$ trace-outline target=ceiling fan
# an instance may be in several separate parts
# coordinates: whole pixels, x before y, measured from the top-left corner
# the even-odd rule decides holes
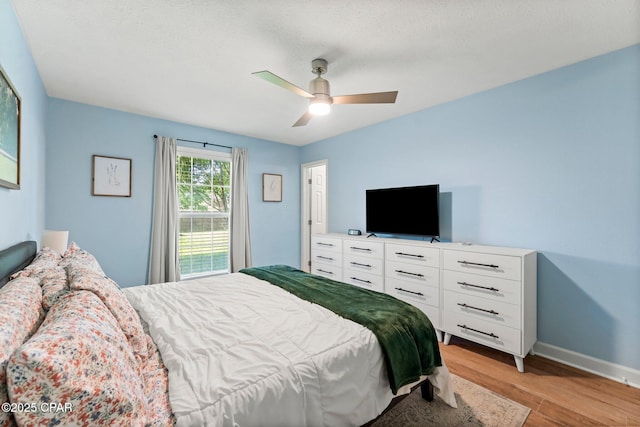
[[[309,91],[306,91],[299,87],[266,70],[252,73],[254,75],[283,88],[291,91],[310,100],[308,111],[303,114],[293,125],[293,127],[303,126],[307,124],[314,115],[325,115],[329,113],[331,104],[364,104],[387,103],[395,103],[398,91],[358,94],[335,96],[330,96],[330,87],[329,82],[321,77],[322,74],[326,73],[328,64],[326,60],[321,58],[317,58],[312,61],[312,72],[318,76],[309,82]]]

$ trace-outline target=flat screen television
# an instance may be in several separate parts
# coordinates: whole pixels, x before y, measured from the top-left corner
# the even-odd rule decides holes
[[[366,190],[366,231],[370,233],[408,235],[435,237],[440,236],[439,221],[439,184],[407,187],[375,189]]]

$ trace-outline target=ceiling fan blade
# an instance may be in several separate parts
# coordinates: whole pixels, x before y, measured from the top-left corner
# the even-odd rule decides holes
[[[309,122],[312,117],[312,114],[308,111],[306,111],[293,125],[292,127],[295,127],[304,126]]]
[[[293,92],[301,96],[308,98],[314,98],[314,95],[313,95],[299,87],[268,71],[267,70],[251,73],[254,75],[276,85]]]
[[[392,91],[390,92],[384,92],[348,95],[336,96],[333,97],[333,104],[360,104],[383,103],[395,103],[398,92],[396,91]]]

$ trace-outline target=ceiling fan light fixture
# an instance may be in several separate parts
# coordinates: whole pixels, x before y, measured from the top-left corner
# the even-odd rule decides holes
[[[331,109],[330,105],[328,102],[321,100],[313,100],[310,104],[308,109],[311,114],[315,116],[321,116],[329,114]]]
[[[320,116],[329,114],[331,109],[331,98],[324,94],[316,94],[314,99],[310,100],[309,108],[308,109],[309,113],[315,116]]]
[[[325,59],[317,58],[312,61],[312,71],[317,77],[310,81],[309,90],[307,91],[266,70],[252,73],[258,77],[308,99],[309,103],[308,110],[294,123],[292,127],[306,126],[313,116],[329,115],[332,104],[372,104],[395,103],[398,91],[386,92],[366,93],[336,96],[330,96],[330,85],[328,81],[320,76],[327,72],[328,63]]]

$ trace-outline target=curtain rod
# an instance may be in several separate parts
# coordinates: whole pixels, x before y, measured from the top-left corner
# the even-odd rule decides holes
[[[203,144],[203,148],[207,146],[208,145],[220,147],[225,148],[232,149],[232,147],[228,146],[211,143],[201,141],[197,141],[184,139],[177,138],[178,141],[189,142]],[[156,138],[157,140],[158,136],[154,134],[153,136],[155,140]]]

